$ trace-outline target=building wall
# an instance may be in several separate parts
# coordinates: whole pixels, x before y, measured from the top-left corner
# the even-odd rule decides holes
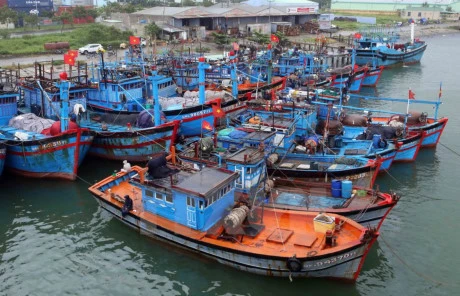
[[[402,1],[396,1],[393,3],[376,3],[371,1],[358,3],[356,2],[337,2],[331,1],[331,10],[334,11],[361,11],[387,11],[408,10],[417,7],[422,7],[422,4],[407,4]],[[460,8],[460,2],[456,2],[450,5],[439,4],[435,4],[435,7],[444,10],[449,6],[453,8],[456,7],[455,11],[458,11]],[[433,7],[433,4],[430,4],[430,7]]]
[[[413,10],[409,10],[401,11],[401,15],[400,13],[401,18],[410,19],[415,19],[424,18],[432,20],[436,20],[441,19],[440,11],[436,11],[422,10],[422,11],[415,9],[411,9]]]

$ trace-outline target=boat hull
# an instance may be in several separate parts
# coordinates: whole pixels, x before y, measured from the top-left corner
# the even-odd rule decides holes
[[[436,121],[432,119],[428,119],[429,121],[427,125],[421,126],[410,126],[408,130],[415,131],[423,131],[425,134],[421,146],[423,148],[429,148],[436,147],[439,141],[443,131],[448,122],[448,118],[442,118]]]
[[[10,171],[16,174],[28,177],[41,178],[57,178],[71,180],[76,180],[79,166],[88,152],[94,136],[86,129],[79,129],[77,130],[70,130],[57,136],[47,138],[38,140],[28,140],[24,141],[16,140],[7,140],[7,155],[5,163],[5,167]]]
[[[122,219],[120,207],[110,203],[100,197],[95,195],[96,200],[102,208],[126,224],[140,231],[140,233],[167,242],[171,244],[200,254],[237,269],[256,274],[268,276],[287,277],[325,277],[353,281],[357,279],[361,268],[368,253],[377,236],[372,237],[364,240],[358,245],[318,258],[310,257],[312,258],[296,256],[301,264],[301,268],[299,272],[290,271],[287,266],[287,262],[285,257],[279,257],[263,255],[257,255],[240,251],[233,250],[211,244],[183,236],[130,213]]]
[[[178,128],[178,122],[171,122],[160,126],[130,131],[93,131],[94,135],[94,140],[88,154],[98,157],[113,160],[125,160],[133,162],[138,162],[147,161],[151,155],[163,151],[169,151],[171,145],[175,140]]]
[[[389,67],[400,64],[411,64],[420,62],[426,49],[427,44],[423,44],[411,51],[394,53],[385,53],[378,50],[366,49],[356,49],[356,64],[361,65],[374,64],[378,67],[382,66],[385,67]]]
[[[378,82],[379,81],[383,71],[384,67],[382,66],[375,69],[371,69],[367,72],[362,84],[362,86],[367,87],[373,87],[377,86]]]
[[[394,161],[397,162],[410,162],[415,161],[422,144],[425,132],[422,132],[415,135],[398,141],[398,147],[396,155]]]
[[[373,187],[376,177],[378,170],[378,166],[374,167],[366,166],[347,170],[330,172],[320,171],[303,171],[286,169],[274,168],[267,168],[268,175],[271,176],[285,178],[292,178],[301,180],[307,182],[323,182],[330,183],[333,179],[338,180],[352,180],[356,186],[367,187]]]

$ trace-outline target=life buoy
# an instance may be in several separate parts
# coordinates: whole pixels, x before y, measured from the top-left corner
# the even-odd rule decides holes
[[[286,264],[289,271],[294,272],[299,272],[302,268],[302,263],[297,259],[295,255],[292,257],[291,257],[287,260],[287,264]]]

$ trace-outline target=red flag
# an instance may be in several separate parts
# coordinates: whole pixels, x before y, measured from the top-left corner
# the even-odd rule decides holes
[[[130,36],[130,40],[129,38],[130,45],[139,45],[140,43],[140,38],[135,36]]]
[[[212,111],[215,118],[221,118],[225,116],[225,112],[220,108],[221,107],[215,104],[213,104],[212,107]]]
[[[74,66],[75,64],[75,58],[71,56],[68,54],[64,54],[64,63],[69,65]]]
[[[361,39],[362,35],[359,33],[355,33],[354,36],[355,39]]]
[[[74,58],[75,60],[78,56],[78,50],[68,50],[67,54]]]
[[[271,35],[271,41],[277,43],[279,42],[279,39],[276,35],[272,34]]]
[[[205,120],[203,120],[202,125],[202,129],[210,131],[214,130],[213,129],[209,122],[208,122]]]
[[[409,99],[415,99],[415,93],[410,90],[412,89],[409,89],[409,94],[408,95]]]

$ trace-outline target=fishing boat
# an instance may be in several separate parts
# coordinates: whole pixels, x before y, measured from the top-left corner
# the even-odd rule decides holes
[[[263,187],[257,193],[256,199],[265,201],[267,207],[274,207],[280,209],[316,212],[323,212],[341,215],[357,222],[366,227],[372,227],[379,230],[384,220],[397,203],[400,197],[394,193],[385,193],[370,189],[354,186],[352,180],[334,180],[330,183],[306,182],[299,180],[290,180],[282,178],[274,178],[267,181]]]
[[[88,129],[78,127],[75,123],[69,121],[69,112],[68,105],[70,83],[67,79],[66,73],[61,73],[61,80],[56,86],[59,91],[56,95],[60,102],[52,101],[45,105],[49,108],[60,108],[60,121],[55,121],[39,117],[32,113],[27,113],[14,117],[17,113],[17,105],[18,93],[13,93],[1,95],[2,110],[9,114],[9,118],[4,116],[0,125],[0,131],[7,146],[7,154],[5,165],[8,170],[19,175],[38,178],[58,178],[72,180],[77,179],[78,168],[89,150],[93,137]],[[38,95],[34,98],[39,99]]]
[[[400,64],[406,65],[420,62],[427,47],[427,45],[424,41],[414,38],[414,29],[415,24],[411,22],[411,38],[409,42],[405,43],[399,43],[400,35],[386,32],[381,29],[375,29],[362,34],[355,34],[356,52],[356,64],[361,65],[372,65],[388,67]]]
[[[161,108],[161,114],[167,122],[176,121],[180,121],[180,127],[179,134],[186,137],[197,136],[202,133],[203,120],[211,124],[218,125],[218,117],[214,116],[215,110],[223,111],[222,114],[235,112],[246,107],[244,102],[238,99],[236,89],[231,93],[221,91],[217,92],[205,90],[205,70],[210,66],[204,62],[204,58],[199,58],[198,71],[200,83],[198,92],[186,92],[183,94],[172,95],[171,90],[177,88],[172,77],[168,77],[160,74],[155,71],[150,71],[148,77],[142,78],[142,85],[135,83],[140,77],[117,80],[111,80],[107,81],[107,77],[102,74],[102,79],[96,83],[97,86],[88,92],[88,97],[93,92],[97,93],[96,97],[100,97],[99,103],[104,105],[96,105],[89,100],[90,111],[91,110],[112,118],[128,118],[137,117],[141,111],[147,110],[155,103],[154,100],[153,88],[149,86],[153,83],[157,85],[159,101]],[[130,87],[137,87],[134,89],[124,88],[127,84]],[[236,88],[236,75],[233,83]],[[167,94],[167,97],[163,97],[162,94]],[[141,95],[144,91],[145,95]]]
[[[372,124],[385,125],[393,124],[404,125],[407,129],[407,135],[422,134],[423,138],[421,142],[421,148],[436,147],[446,126],[448,121],[448,117],[438,117],[439,107],[442,103],[441,99],[442,91],[442,85],[441,83],[438,99],[435,101],[416,99],[388,98],[367,96],[352,94],[351,97],[367,100],[377,100],[391,102],[405,103],[407,107],[406,113],[384,112],[391,115],[382,115],[382,110],[367,110],[375,114],[370,117]],[[429,116],[428,112],[415,111],[415,110],[410,111],[409,106],[413,104],[428,105],[434,107],[434,116]],[[349,107],[345,108],[359,109],[363,108]]]
[[[135,162],[147,161],[150,155],[165,150],[169,151],[170,145],[175,139],[178,129],[178,121],[163,123],[159,110],[146,110],[128,117],[118,117],[88,111],[87,104],[88,92],[92,88],[87,80],[86,65],[77,64],[69,73],[72,83],[69,89],[69,116],[80,127],[89,129],[94,138],[88,153],[94,156],[112,160],[125,160]],[[53,66],[45,62],[35,63],[37,77],[24,79],[20,86],[24,104],[19,107],[20,113],[26,113],[32,110],[37,114],[42,113],[44,118],[59,119],[59,107],[61,103],[59,95],[59,88],[54,87],[54,79],[52,71]],[[106,88],[100,90],[101,97],[108,97],[115,94]],[[154,120],[155,111],[159,112]]]
[[[292,153],[285,153],[281,154],[273,153],[268,156],[267,166],[268,175],[276,177],[300,179],[305,181],[330,183],[333,179],[344,180],[353,180],[357,186],[372,188],[374,184],[382,162],[378,158],[372,159],[361,157],[349,157],[330,155],[321,156],[315,155]]]
[[[350,219],[337,215],[322,215],[318,217],[318,213],[281,210],[239,202],[235,203],[234,184],[238,177],[237,173],[222,169],[206,168],[202,170],[184,170],[166,163],[166,157],[162,155],[149,161],[147,169],[135,166],[128,171],[119,172],[91,186],[89,190],[102,208],[121,221],[147,235],[215,260],[220,263],[245,271],[262,275],[285,277],[325,277],[353,281],[357,279],[367,254],[378,235],[377,231],[368,229]],[[340,221],[340,225],[336,230],[335,221]]]

